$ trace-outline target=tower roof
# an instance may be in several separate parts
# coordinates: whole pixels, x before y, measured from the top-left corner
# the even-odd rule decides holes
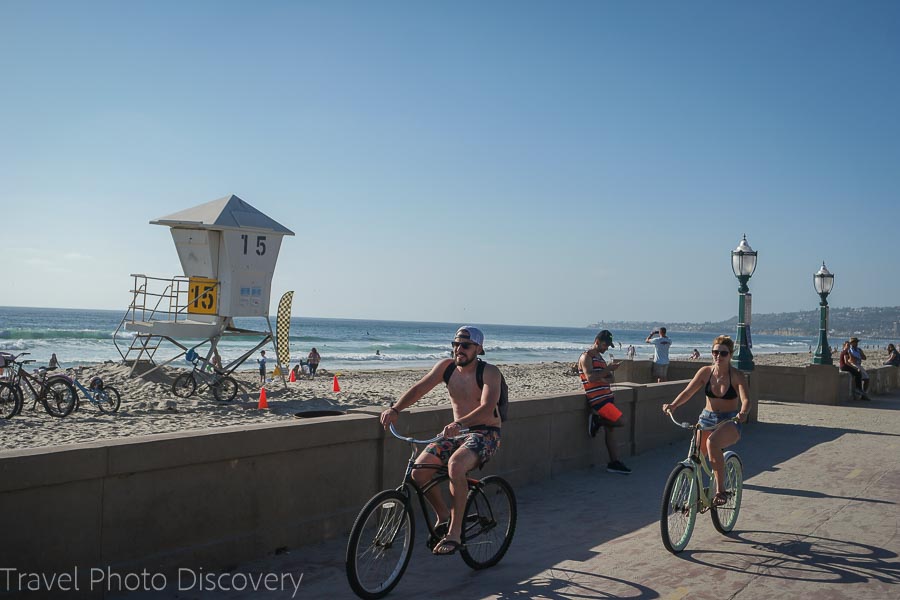
[[[272,232],[284,235],[295,235],[292,231],[261,212],[235,195],[231,195],[187,209],[150,221],[150,224],[157,224],[177,228],[220,230],[231,230],[238,229],[243,230]]]

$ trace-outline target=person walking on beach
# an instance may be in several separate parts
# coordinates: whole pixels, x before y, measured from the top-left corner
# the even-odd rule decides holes
[[[628,475],[632,471],[619,460],[618,453],[615,443],[614,429],[624,425],[622,414],[615,406],[611,385],[614,371],[618,369],[621,363],[613,362],[608,366],[602,355],[613,344],[612,333],[607,330],[602,330],[595,337],[594,344],[580,356],[578,363],[578,373],[582,383],[590,410],[588,426],[589,435],[593,438],[602,426],[605,431],[605,441],[610,461],[606,467],[609,472]]]
[[[317,368],[321,360],[321,356],[315,347],[313,347],[308,355],[307,359],[307,363],[310,373],[311,378],[314,378],[316,373]]]
[[[719,336],[714,341],[712,347],[713,364],[708,366],[701,367],[687,386],[671,404],[663,404],[662,409],[664,413],[670,414],[679,406],[690,400],[701,388],[705,389],[706,405],[699,418],[699,422],[706,431],[701,431],[700,448],[708,457],[715,474],[716,493],[713,499],[713,506],[721,506],[727,503],[728,499],[725,487],[724,459],[723,450],[739,441],[741,434],[741,424],[747,421],[750,410],[750,404],[745,376],[741,372],[730,365],[730,357],[733,353],[734,343],[729,336]],[[709,430],[737,416],[741,423],[733,424],[724,424],[713,431]]]
[[[667,381],[667,371],[669,363],[669,349],[671,345],[671,341],[666,335],[667,331],[665,327],[660,327],[649,334],[645,341],[655,346],[654,355],[652,364],[651,377],[655,377],[658,383]],[[654,340],[653,335],[658,335]]]
[[[440,556],[453,554],[462,546],[461,535],[468,490],[467,473],[485,463],[500,447],[501,420],[498,408],[501,390],[501,373],[495,366],[479,361],[478,356],[484,354],[484,335],[478,328],[466,325],[458,329],[451,343],[453,358],[441,360],[394,404],[380,414],[380,422],[386,430],[397,420],[401,412],[412,405],[443,381],[447,384],[454,420],[443,428],[444,439],[428,445],[416,460],[416,465],[431,465],[433,468],[419,468],[412,471],[413,478],[419,486],[425,485],[434,475],[434,467],[447,464],[450,480],[451,509],[447,507],[439,489],[433,488],[426,494],[438,519],[436,533],[443,536],[434,546],[433,553]],[[478,381],[478,370],[482,370],[482,386]],[[463,429],[469,430],[465,435],[458,437]]]
[[[266,382],[266,365],[267,359],[265,350],[260,350],[260,356],[257,360],[259,367],[260,386],[264,386]]]
[[[635,355],[636,350],[634,346],[630,344],[627,349],[626,352],[626,356],[628,360],[633,360]]]

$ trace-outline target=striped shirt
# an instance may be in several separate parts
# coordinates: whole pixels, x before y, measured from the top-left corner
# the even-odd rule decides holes
[[[596,409],[609,402],[614,401],[614,395],[611,389],[609,380],[605,379],[601,381],[589,381],[581,367],[581,360],[578,364],[579,369],[578,373],[584,388],[587,400],[591,407]],[[592,357],[592,366],[595,371],[606,369],[607,365],[601,355]]]

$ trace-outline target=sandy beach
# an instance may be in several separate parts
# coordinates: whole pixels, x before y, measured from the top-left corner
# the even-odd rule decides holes
[[[84,400],[78,409],[63,419],[50,417],[40,404],[32,411],[30,400],[26,402],[20,415],[0,422],[2,437],[0,451],[44,447],[183,431],[297,419],[296,413],[323,410],[342,410],[388,406],[428,371],[421,369],[340,371],[338,376],[341,392],[333,392],[333,373],[323,368],[315,379],[303,379],[284,386],[280,379],[267,385],[268,410],[258,410],[259,388],[256,371],[239,371],[234,374],[240,385],[236,399],[229,403],[216,402],[207,388],[188,399],[178,398],[171,391],[172,378],[185,371],[181,369],[162,369],[143,378],[129,377],[129,367],[110,362],[91,372],[117,388],[123,397],[119,413],[105,415]],[[578,378],[568,373],[568,364],[560,362],[500,366],[510,386],[510,398],[519,398],[580,392],[581,388]],[[761,354],[754,357],[757,365],[803,366],[810,363],[812,356],[806,353],[786,354]],[[424,397],[418,405],[432,406],[448,403],[446,389],[440,385]]]

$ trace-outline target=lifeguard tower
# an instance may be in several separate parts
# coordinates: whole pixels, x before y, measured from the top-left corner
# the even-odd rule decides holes
[[[132,302],[114,336],[117,349],[125,362],[132,364],[132,374],[139,363],[153,366],[145,374],[173,361],[209,342],[206,357],[208,361],[222,336],[263,334],[263,340],[253,349],[223,368],[230,372],[274,337],[268,315],[272,279],[283,236],[294,233],[236,196],[231,195],[154,220],[149,223],[169,226],[184,274],[167,279],[133,274]],[[269,331],[261,332],[235,328],[233,317],[265,317]],[[164,343],[171,343],[179,351],[176,355],[161,362],[155,360],[156,353]],[[122,328],[134,334],[125,338]],[[200,341],[188,345],[184,340]]]

